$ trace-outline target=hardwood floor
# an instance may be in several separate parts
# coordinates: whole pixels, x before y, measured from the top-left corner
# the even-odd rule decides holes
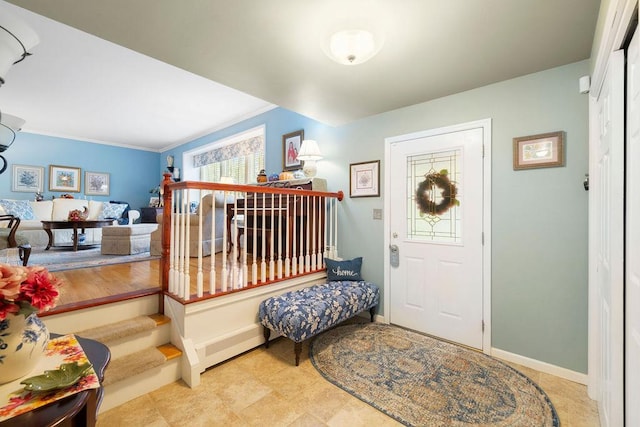
[[[98,301],[116,300],[120,296],[138,293],[151,293],[160,290],[159,281],[160,260],[152,260],[124,264],[120,264],[61,271],[53,273],[63,281],[57,306],[48,313],[52,314],[56,312],[67,311],[71,308],[94,305]]]
[[[160,291],[160,259],[153,260],[61,271],[53,273],[63,281],[57,306],[43,315],[47,315],[125,299],[137,295],[144,295]],[[195,279],[197,270],[197,259],[193,257],[190,261],[191,287],[191,294],[196,295]],[[215,262],[218,269],[216,273],[217,293],[221,292],[220,286],[222,282],[221,277],[222,253],[217,253]],[[209,256],[203,260],[203,267],[205,290],[208,290],[209,277],[211,269]],[[233,273],[229,269],[229,282]]]

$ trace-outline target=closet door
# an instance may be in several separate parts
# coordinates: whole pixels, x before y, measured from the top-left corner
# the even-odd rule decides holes
[[[595,344],[597,362],[592,366],[596,371],[598,388],[595,394],[598,404],[601,427],[618,427],[623,425],[624,409],[624,324],[624,173],[624,51],[616,51],[611,54],[602,86],[596,100],[597,130],[597,140],[591,147],[590,175],[592,183],[589,197],[591,230],[590,241],[595,259],[595,269],[591,271],[594,288],[591,296],[594,300],[593,308],[596,315],[590,324]]]
[[[626,426],[640,426],[640,370],[637,365],[640,360],[640,261],[640,204],[640,58],[639,47],[640,39],[637,28],[627,51],[627,127],[626,158],[626,267],[626,299],[625,378],[625,396]]]

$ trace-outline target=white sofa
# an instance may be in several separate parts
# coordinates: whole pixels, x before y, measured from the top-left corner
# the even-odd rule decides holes
[[[27,201],[9,200],[9,202],[18,202],[19,207],[17,211],[6,210],[7,204],[6,199],[0,200],[0,215],[11,214],[20,217],[21,221],[17,233],[27,239],[33,248],[43,248],[47,246],[48,236],[42,227],[41,220],[52,221],[62,221],[68,219],[69,212],[75,209],[83,210],[88,207],[88,220],[95,220],[120,216],[127,205],[123,205],[120,215],[115,216],[109,215],[119,208],[110,203],[90,200],[58,198],[39,202],[33,201]],[[72,244],[73,230],[57,229],[53,231],[53,245]],[[102,230],[98,228],[85,229],[85,244],[100,244],[102,236]],[[30,205],[33,218],[29,218],[28,208],[23,210],[27,204]],[[8,203],[14,208],[17,203]],[[116,220],[113,225],[117,225]],[[108,210],[104,211],[106,206]]]

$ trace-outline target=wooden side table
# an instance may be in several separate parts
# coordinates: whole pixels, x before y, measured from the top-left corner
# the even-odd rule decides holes
[[[85,426],[92,427],[96,425],[97,413],[104,391],[102,385],[101,388],[85,390],[7,420],[0,422],[0,427],[49,426]],[[92,365],[101,383],[104,378],[104,372],[110,360],[110,350],[103,344],[96,341],[75,336]],[[58,334],[51,334],[52,339],[59,336]]]

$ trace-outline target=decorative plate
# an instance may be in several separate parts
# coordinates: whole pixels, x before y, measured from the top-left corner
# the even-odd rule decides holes
[[[85,363],[79,366],[77,362],[66,363],[61,364],[59,368],[55,370],[46,370],[44,374],[39,375],[27,378],[21,381],[20,384],[25,384],[25,390],[32,391],[47,391],[69,387],[77,382],[84,376],[85,376],[92,367],[91,363]]]

